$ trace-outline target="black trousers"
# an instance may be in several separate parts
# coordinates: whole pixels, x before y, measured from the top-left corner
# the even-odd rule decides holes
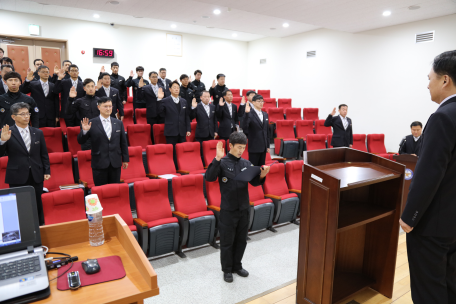
[[[56,118],[52,119],[47,118],[49,117],[39,118],[39,128],[48,127],[56,127],[56,123],[55,119]]]
[[[34,187],[35,191],[36,198],[36,202],[38,214],[39,224],[40,226],[44,225],[44,216],[42,202],[41,196],[43,192],[43,182],[36,183],[33,178],[33,176],[31,170],[29,170],[29,174],[27,182],[24,184],[9,184],[10,188],[24,186],[30,186]]]
[[[249,208],[243,210],[229,211],[221,209],[219,220],[220,242],[222,271],[225,273],[231,273],[239,270],[243,268],[241,263],[247,243],[247,238],[249,222]]]
[[[80,121],[77,117],[78,116],[74,115],[70,118],[63,118],[65,122],[67,127],[69,127],[80,126],[81,122]],[[61,117],[60,119],[62,119]]]
[[[160,117],[147,117],[147,122],[151,127],[151,139],[153,144],[155,144],[154,140],[153,131],[153,126],[156,124],[164,124],[164,118]]]
[[[173,158],[176,170],[178,169],[177,163],[176,148],[176,144],[186,142],[186,136],[183,136],[179,135],[177,136],[166,136],[166,140],[167,144],[172,144],[173,146]]]
[[[108,168],[104,169],[93,169],[92,167],[93,178],[95,186],[101,186],[106,184],[119,183],[120,183],[121,169],[121,167],[117,168],[112,167],[111,163]]]
[[[266,151],[262,153],[250,153],[249,151],[249,161],[255,166],[260,166],[265,165],[265,160],[267,151],[266,153]]]
[[[412,299],[414,304],[449,304],[456,303],[456,237],[448,238],[433,237],[420,235],[413,232],[407,234],[407,250],[410,274]]]

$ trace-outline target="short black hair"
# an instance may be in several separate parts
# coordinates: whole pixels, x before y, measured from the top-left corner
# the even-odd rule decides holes
[[[419,126],[422,128],[422,123],[418,121],[415,121],[411,123],[410,128],[414,127]]]
[[[33,63],[35,65],[36,62],[39,61],[43,62],[44,65],[44,61],[41,59],[35,59]]]
[[[181,81],[186,78],[188,78],[190,77],[186,74],[182,74],[180,77],[180,81]]]
[[[4,79],[5,83],[8,79],[13,78],[18,78],[22,83],[22,79],[21,76],[18,72],[12,71],[7,73],[6,73],[3,79]]]
[[[198,69],[194,72],[195,77],[198,73],[202,74],[202,71]]]
[[[217,76],[217,80],[221,77],[227,77],[223,74],[218,74]]]
[[[111,64],[111,68],[114,66],[118,66],[120,65],[116,62],[112,62]]]
[[[434,72],[438,75],[440,76],[447,75],[451,78],[452,81],[454,86],[456,86],[456,50],[452,50],[454,51],[448,51],[443,53],[439,55],[434,58],[433,67]]]
[[[89,78],[87,78],[83,81],[83,85],[85,88],[86,85],[90,83],[94,83],[95,85],[95,81]]]
[[[246,93],[246,97],[248,97],[252,94],[256,94],[256,92],[252,90],[250,90]]]
[[[169,88],[172,88],[173,85],[176,84],[180,87],[179,81],[178,83],[175,79],[175,81],[171,82],[169,86]]]
[[[23,102],[19,102],[14,104],[10,107],[10,112],[12,115],[16,115],[18,114],[20,110],[25,108],[29,111],[30,111],[30,107],[28,103]]]
[[[343,107],[347,107],[347,108],[349,107],[345,104],[340,104],[338,109],[340,110],[342,106]]]
[[[200,96],[201,96],[205,93],[211,94],[210,93],[210,92],[206,90],[202,90],[204,91],[201,91]]]
[[[263,96],[258,94],[256,94],[252,99],[252,101],[255,101],[263,99]]]
[[[226,96],[228,92],[231,92],[232,94],[232,91],[228,89],[224,91],[223,90],[222,96]]]
[[[158,73],[154,71],[151,71],[149,74],[149,79],[153,73],[154,74],[158,75]]]
[[[144,71],[144,67],[140,66],[137,66],[136,69],[136,71]]]
[[[246,135],[242,132],[238,132],[236,131],[232,133],[231,133],[229,137],[229,143],[233,145],[233,147],[237,144],[246,145],[247,143],[247,139]]]
[[[101,79],[105,76],[109,76],[110,78],[110,74],[106,72],[105,72],[100,75],[100,79]]]
[[[0,50],[1,51],[4,53],[4,51],[1,47]]]
[[[71,66],[72,62],[69,60],[64,60],[62,63],[62,68],[64,66],[66,62],[69,62]]]
[[[111,97],[107,97],[106,96],[99,98],[99,100],[97,102],[97,103],[99,106],[103,104],[104,103],[111,101],[112,103],[112,101]]]
[[[73,68],[77,68],[79,72],[79,69],[77,65],[76,64],[72,64],[68,67],[68,71],[70,71],[72,67]]]
[[[1,70],[3,70],[5,68],[12,68],[10,69],[14,70],[12,65],[7,64],[3,64],[2,66],[1,64]]]
[[[42,64],[39,68],[38,66],[37,72],[41,72],[39,71],[43,69],[48,69],[49,71],[49,68],[43,64],[43,66]]]
[[[161,68],[160,67],[159,72],[166,71],[166,68]]]
[[[3,63],[5,61],[11,63],[9,64],[13,65],[13,62],[11,58],[7,57],[3,57],[1,60]]]

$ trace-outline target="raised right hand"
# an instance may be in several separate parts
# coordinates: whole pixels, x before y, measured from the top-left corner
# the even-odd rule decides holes
[[[89,131],[91,127],[91,123],[92,125],[91,121],[89,124],[89,119],[87,118],[83,118],[82,122],[81,120],[82,129],[85,131]]]
[[[245,109],[245,113],[250,113],[251,108],[250,107],[250,102],[247,102],[246,105]]]
[[[77,96],[76,88],[73,86],[72,86],[69,93],[69,97],[72,98],[76,98]]]
[[[162,88],[160,87],[158,90],[158,97],[157,95],[158,99],[163,99],[164,97],[164,92]]]
[[[212,88],[215,88],[216,84],[216,81],[214,80],[213,79]]]
[[[8,126],[7,124],[3,126],[1,134],[1,138],[0,138],[1,140],[6,142],[7,141],[11,138],[11,130],[9,130],[9,124]]]
[[[246,100],[245,102],[245,96],[242,96],[241,103],[241,104],[245,104]]]
[[[196,108],[198,104],[195,97],[194,99],[193,97],[192,102],[192,107],[195,108]]]
[[[65,76],[65,72],[64,69],[59,69],[57,75],[58,73],[58,80],[62,80]]]
[[[143,77],[141,77],[138,86],[139,84],[140,89],[141,88],[144,86],[144,82]]]
[[[102,81],[100,78],[97,83],[96,89],[98,90],[99,89],[102,87]]]
[[[331,113],[331,116],[334,116],[336,113],[336,109],[335,107]]]
[[[105,73],[105,69],[104,66],[102,66],[100,71],[101,73]]]
[[[34,79],[34,73],[29,67],[27,70],[27,78],[30,82],[31,81]]]
[[[223,146],[223,142],[219,141],[217,144],[216,149],[216,157],[217,161],[221,161],[219,160],[224,157],[225,153]]]
[[[224,106],[225,102],[222,96],[219,100],[219,104],[220,106]]]
[[[130,77],[134,77],[134,73],[133,70],[131,70],[130,75]]]
[[[54,74],[58,74],[60,69],[59,68],[57,65],[55,65],[54,70]]]

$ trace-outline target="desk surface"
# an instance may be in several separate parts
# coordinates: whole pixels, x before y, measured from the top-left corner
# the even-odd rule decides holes
[[[115,255],[120,256],[126,272],[126,277],[118,280],[83,287],[77,290],[71,290],[61,291],[57,290],[57,279],[50,282],[51,296],[37,303],[143,303],[143,299],[154,296],[159,294],[156,274],[152,267],[125,223],[118,215],[104,217],[103,225],[105,236],[105,245],[94,247],[90,246],[88,239],[88,225],[87,220],[76,221],[72,222],[40,227],[43,245],[48,246],[50,252],[60,252],[78,256],[79,262],[92,258],[97,258]],[[57,270],[52,270],[48,272],[50,280],[57,276]]]

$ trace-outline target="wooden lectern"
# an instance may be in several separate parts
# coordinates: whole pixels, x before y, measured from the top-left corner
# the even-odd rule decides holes
[[[405,207],[407,200],[410,184],[415,171],[415,167],[418,160],[418,157],[413,155],[407,154],[404,154],[400,155],[396,155],[392,157],[398,162],[406,166],[406,170],[404,178],[405,180],[404,182],[403,201],[401,212],[402,213]]]
[[[324,304],[339,303],[361,290],[369,287],[389,298],[392,298],[399,231],[399,220],[401,208],[405,166],[375,155],[347,148],[331,149],[305,152],[303,170],[301,204],[301,218],[299,244],[297,287],[297,304]]]

